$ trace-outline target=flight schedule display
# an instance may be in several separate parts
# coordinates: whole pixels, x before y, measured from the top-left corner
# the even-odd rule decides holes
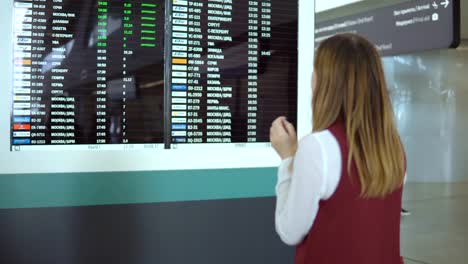
[[[13,150],[25,149],[32,146],[73,146],[81,148],[92,148],[100,145],[115,148],[122,144],[131,143],[154,147],[163,144],[164,137],[163,120],[164,82],[164,1],[151,0],[133,1],[106,0],[92,1],[52,0],[14,1],[14,70],[12,114],[11,121],[11,142]]]
[[[172,27],[170,92],[171,114],[171,144],[202,143],[244,143],[267,142],[271,123],[278,115],[284,114],[296,123],[297,96],[297,2],[272,0],[252,1],[214,0],[184,1],[175,0],[172,5]]]
[[[233,143],[237,146],[256,145],[246,143],[268,144],[269,127],[276,116],[285,115],[295,124],[297,108],[297,2],[273,0],[259,1],[207,0],[194,1],[133,0],[18,0],[14,2],[13,31],[13,79],[11,111],[11,151],[61,149],[127,149],[176,148],[196,143]]]

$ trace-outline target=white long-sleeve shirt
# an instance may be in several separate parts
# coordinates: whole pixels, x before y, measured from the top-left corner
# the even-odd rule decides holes
[[[320,132],[311,134],[306,136],[299,142],[297,151],[295,157],[283,160],[278,170],[278,181],[276,187],[276,193],[277,199],[275,217],[275,222],[276,230],[282,241],[289,245],[296,245],[300,243],[307,234],[312,226],[318,211],[320,200],[325,200],[331,197],[337,188],[341,174],[341,155],[339,146],[335,137],[327,130]]]
[[[299,142],[297,151],[294,157],[283,160],[280,165],[278,171],[278,179],[276,187],[276,199],[275,223],[276,231],[283,242],[289,245],[296,245],[300,243],[308,233],[313,224],[319,209],[319,202],[330,198],[335,192],[341,177],[342,163],[341,151],[338,142],[328,129],[324,131],[310,134],[305,137]]]

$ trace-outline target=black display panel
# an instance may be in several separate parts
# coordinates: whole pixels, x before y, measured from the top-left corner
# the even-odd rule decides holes
[[[26,1],[14,1],[15,14],[14,21],[14,76],[11,144],[14,150],[20,150],[18,146],[37,145],[99,145],[128,143],[137,144],[141,143],[162,144],[164,140],[163,114],[164,90],[164,40],[165,2],[158,0],[125,1],[121,0],[34,0]]]
[[[268,143],[270,123],[279,115],[286,115],[292,123],[296,124],[297,108],[297,56],[298,2],[274,0],[236,2],[229,0],[172,1],[156,0],[53,0],[16,0],[14,4],[14,54],[11,127],[11,150],[16,151],[34,149],[96,149],[169,148],[184,143]]]
[[[403,54],[425,50],[447,48],[456,48],[460,42],[460,2],[457,0],[440,0],[436,1],[430,0],[413,0],[357,14],[317,23],[315,31],[316,46],[325,39],[337,33],[350,32],[356,33],[366,37],[376,45],[383,56]]]
[[[174,0],[172,6],[172,26],[170,94],[171,116],[169,129],[173,144],[196,143],[222,143],[269,142],[269,129],[274,118],[280,115],[287,115],[291,122],[296,123],[297,101],[297,1],[266,0],[260,1],[205,0],[195,1],[180,1]]]

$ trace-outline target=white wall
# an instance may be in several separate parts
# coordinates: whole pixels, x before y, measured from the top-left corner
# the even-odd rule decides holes
[[[316,3],[316,12],[320,12],[347,5],[358,2],[362,1],[364,0],[317,0]]]

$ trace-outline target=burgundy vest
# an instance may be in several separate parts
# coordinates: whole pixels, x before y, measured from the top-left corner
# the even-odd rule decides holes
[[[320,202],[318,213],[313,225],[305,239],[297,246],[295,262],[297,264],[399,264],[403,263],[400,253],[400,215],[402,200],[402,188],[381,199],[374,198],[364,199],[360,197],[360,183],[356,167],[353,161],[349,174],[347,169],[348,147],[345,129],[343,122],[337,122],[328,129],[336,138],[340,146],[342,161],[342,172],[336,191],[328,200]]]

